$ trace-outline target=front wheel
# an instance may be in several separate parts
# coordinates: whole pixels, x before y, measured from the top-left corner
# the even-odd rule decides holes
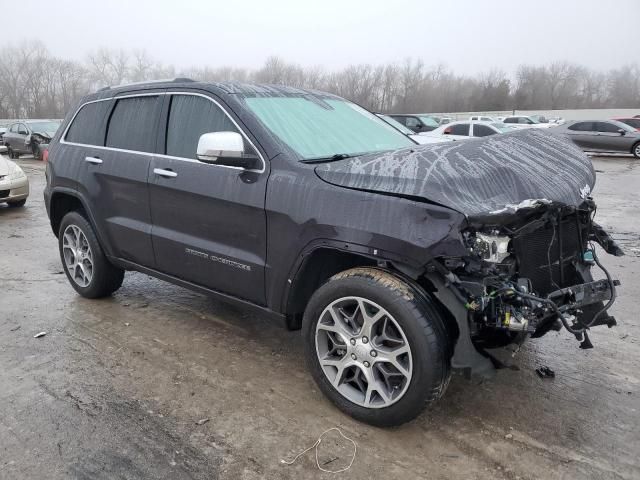
[[[26,199],[22,199],[22,200],[10,202],[7,202],[9,207],[16,207],[14,208],[23,207],[26,203]]]
[[[82,296],[88,298],[98,298],[110,295],[122,285],[124,275],[124,271],[111,264],[104,254],[91,225],[80,213],[73,211],[65,215],[61,222],[58,236],[59,244],[59,251],[66,275],[73,288]]]
[[[305,356],[312,375],[321,390],[341,410],[359,420],[377,426],[396,426],[413,419],[422,412],[424,408],[442,395],[450,378],[449,352],[443,319],[432,299],[401,278],[389,272],[373,268],[355,268],[336,275],[314,293],[305,311],[303,322]]]
[[[38,145],[37,144],[33,144],[35,145],[32,145],[32,152],[34,160],[41,160],[41,153]]]
[[[640,141],[633,146],[632,151],[633,155],[637,158],[640,159]]]

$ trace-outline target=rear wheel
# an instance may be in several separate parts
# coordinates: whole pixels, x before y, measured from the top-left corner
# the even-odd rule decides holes
[[[314,293],[304,314],[303,333],[306,359],[314,379],[325,395],[341,410],[357,419],[376,426],[395,426],[415,418],[426,406],[440,397],[446,388],[450,375],[447,341],[443,319],[435,305],[427,295],[417,292],[416,287],[389,272],[373,268],[356,268],[336,275]]]
[[[125,272],[111,264],[105,256],[91,225],[80,213],[74,211],[66,214],[61,223],[58,236],[59,244],[59,251],[66,275],[73,288],[82,296],[88,298],[98,298],[108,296],[118,289],[122,284]]]
[[[7,153],[10,159],[12,159],[16,158],[13,149],[9,146],[7,146]]]
[[[632,149],[632,152],[635,157],[640,159],[640,142],[639,142],[635,144]]]

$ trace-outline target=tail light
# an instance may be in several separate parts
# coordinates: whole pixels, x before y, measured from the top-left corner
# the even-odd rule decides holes
[[[46,149],[44,149],[42,156],[42,160],[45,162],[49,161],[48,160],[49,155],[48,148]]]

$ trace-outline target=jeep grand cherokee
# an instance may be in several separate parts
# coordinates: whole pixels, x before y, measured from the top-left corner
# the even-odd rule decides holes
[[[285,87],[224,83],[216,84],[180,80],[104,89],[83,99],[68,115],[50,147],[45,202],[66,274],[76,292],[90,299],[110,295],[121,286],[125,270],[135,270],[256,309],[302,331],[306,361],[318,386],[339,408],[358,419],[383,427],[411,420],[445,392],[452,368],[487,376],[495,370],[488,350],[564,328],[589,348],[588,328],[616,323],[607,311],[615,298],[615,282],[601,265],[595,243],[614,256],[622,252],[594,219],[595,204],[590,195],[596,178],[590,160],[566,138],[541,131],[523,131],[452,144],[419,145],[365,109],[332,94]],[[594,281],[590,272],[595,265],[604,272],[604,280]]]

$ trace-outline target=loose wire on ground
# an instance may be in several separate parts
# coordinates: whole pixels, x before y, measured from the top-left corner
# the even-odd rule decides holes
[[[315,456],[317,468],[322,471],[328,473],[341,473],[350,469],[355,459],[357,451],[357,443],[342,433],[340,429],[336,427],[332,427],[322,433],[314,444],[299,453],[290,461],[282,459],[280,461],[282,464],[291,465],[297,461],[302,455],[315,448]],[[325,435],[333,430],[337,431],[341,436],[352,443],[354,448],[351,460],[347,466],[337,470],[329,470],[322,467],[320,465],[318,457],[318,447]]]

